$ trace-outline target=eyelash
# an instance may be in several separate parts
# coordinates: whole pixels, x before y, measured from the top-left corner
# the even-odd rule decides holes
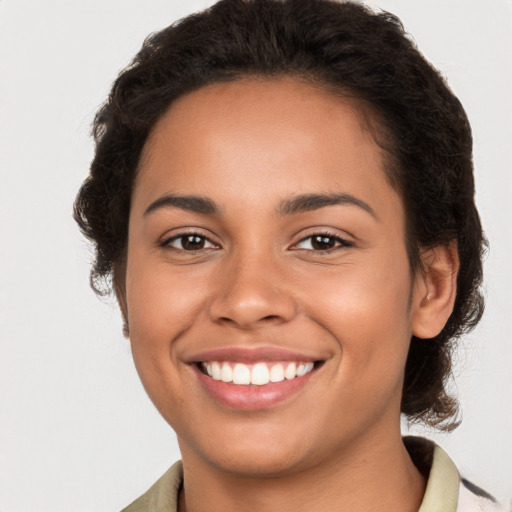
[[[298,242],[292,246],[292,250],[305,250],[320,253],[326,253],[334,251],[341,248],[348,248],[353,247],[354,244],[339,236],[328,232],[317,232],[303,238]],[[214,248],[218,248],[219,246],[203,234],[196,232],[189,232],[185,233],[181,233],[166,240],[159,245],[164,248],[168,248],[185,252],[196,253]],[[195,237],[200,239],[203,244],[209,243],[213,247],[201,247],[197,249],[187,249],[182,246],[185,238]],[[315,249],[313,245],[315,238],[319,239],[323,239],[321,243],[327,243],[326,239],[334,242],[335,246],[322,249]],[[308,240],[311,240],[313,249],[306,249],[298,247],[297,246]],[[181,239],[181,247],[174,247],[171,243]]]
[[[354,244],[343,238],[338,235],[333,234],[328,232],[318,232],[307,236],[303,238],[297,243],[293,245],[294,250],[306,250],[319,253],[328,253],[336,250],[349,248],[354,246]],[[296,247],[300,244],[310,239],[312,243],[315,238],[328,239],[334,241],[335,245],[333,247],[322,249],[303,249]]]
[[[161,247],[173,249],[178,251],[189,252],[193,252],[197,253],[201,251],[210,249],[213,247],[202,247],[198,249],[186,249],[183,247],[183,243],[186,238],[195,237],[201,239],[205,243],[207,242],[216,248],[219,246],[203,234],[191,231],[193,232],[182,233],[165,240],[160,244]],[[181,239],[182,241],[181,243],[182,247],[174,247],[170,244]]]

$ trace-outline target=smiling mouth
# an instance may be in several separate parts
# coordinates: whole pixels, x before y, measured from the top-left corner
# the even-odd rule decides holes
[[[274,383],[293,380],[309,373],[321,363],[320,361],[316,362],[296,362],[292,361],[282,362],[257,362],[253,364],[247,364],[239,362],[223,361],[198,362],[198,367],[201,373],[210,377],[214,380],[219,381],[237,386],[263,386]]]

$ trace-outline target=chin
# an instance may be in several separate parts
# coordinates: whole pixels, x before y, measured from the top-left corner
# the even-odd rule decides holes
[[[257,428],[239,425],[235,430],[231,429],[227,433],[225,427],[222,435],[215,435],[215,432],[211,431],[212,436],[206,439],[185,441],[177,435],[184,460],[193,452],[195,457],[199,457],[205,461],[213,468],[242,477],[251,477],[266,478],[277,477],[292,473],[301,469],[311,459],[308,455],[308,449],[303,440],[306,436],[290,436],[290,429],[282,427],[278,429],[269,426]]]
[[[280,477],[292,474],[301,469],[304,465],[303,457],[292,450],[287,452],[278,450],[273,450],[271,446],[264,449],[260,448],[254,451],[241,453],[237,448],[236,453],[226,453],[214,458],[211,453],[209,463],[220,470],[240,477],[253,478],[273,478]]]

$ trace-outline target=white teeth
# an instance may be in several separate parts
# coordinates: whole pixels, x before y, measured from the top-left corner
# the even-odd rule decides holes
[[[264,385],[270,383],[270,373],[268,368],[265,363],[258,363],[253,366],[251,374],[251,384],[256,385]]]
[[[296,364],[292,362],[293,363],[289,363],[284,372],[284,377],[288,380],[295,378],[296,374]]]
[[[280,364],[276,364],[271,367],[270,372],[270,382],[279,382],[284,380],[284,370],[282,365]]]
[[[297,368],[296,372],[297,376],[301,376],[304,375],[313,369],[313,363],[301,363]]]
[[[300,363],[293,362],[285,363],[273,363],[262,362],[252,365],[236,362],[221,362],[213,361],[202,364],[205,373],[216,380],[237,385],[256,385],[260,386],[272,383],[280,382],[285,379],[290,380],[304,375],[312,371],[314,367],[314,362]]]
[[[249,368],[246,364],[237,363],[233,370],[233,378],[232,380],[234,384],[241,385],[247,385],[251,383],[251,373]]]
[[[232,382],[233,378],[233,371],[229,363],[225,362],[222,364],[221,373],[221,380],[224,382]]]
[[[301,376],[305,374],[306,372],[306,368],[304,363],[302,363],[298,365],[296,372],[297,376]]]
[[[217,362],[213,362],[211,363],[212,375],[213,379],[217,380],[221,380],[221,367],[219,363]]]

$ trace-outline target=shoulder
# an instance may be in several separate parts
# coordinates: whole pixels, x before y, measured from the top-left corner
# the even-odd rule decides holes
[[[462,477],[454,463],[448,455],[442,448],[431,441],[418,437],[405,437],[404,442],[414,463],[427,478],[427,486],[422,504],[418,512],[437,512],[441,510],[448,512],[499,512],[503,510],[493,497],[485,491]]]
[[[418,468],[427,478],[427,484],[425,494],[419,512],[505,512],[491,495],[477,486],[460,476],[455,464],[444,450],[433,442],[423,438],[415,437],[405,437],[404,442],[412,459]],[[183,464],[179,461],[172,466],[150,489],[122,511],[123,512],[176,512],[178,504],[178,497],[183,481]]]
[[[156,512],[176,512],[178,505],[178,496],[182,485],[183,477],[183,469],[181,461],[178,461],[145,493],[121,511],[124,512],[145,512],[149,511]]]

